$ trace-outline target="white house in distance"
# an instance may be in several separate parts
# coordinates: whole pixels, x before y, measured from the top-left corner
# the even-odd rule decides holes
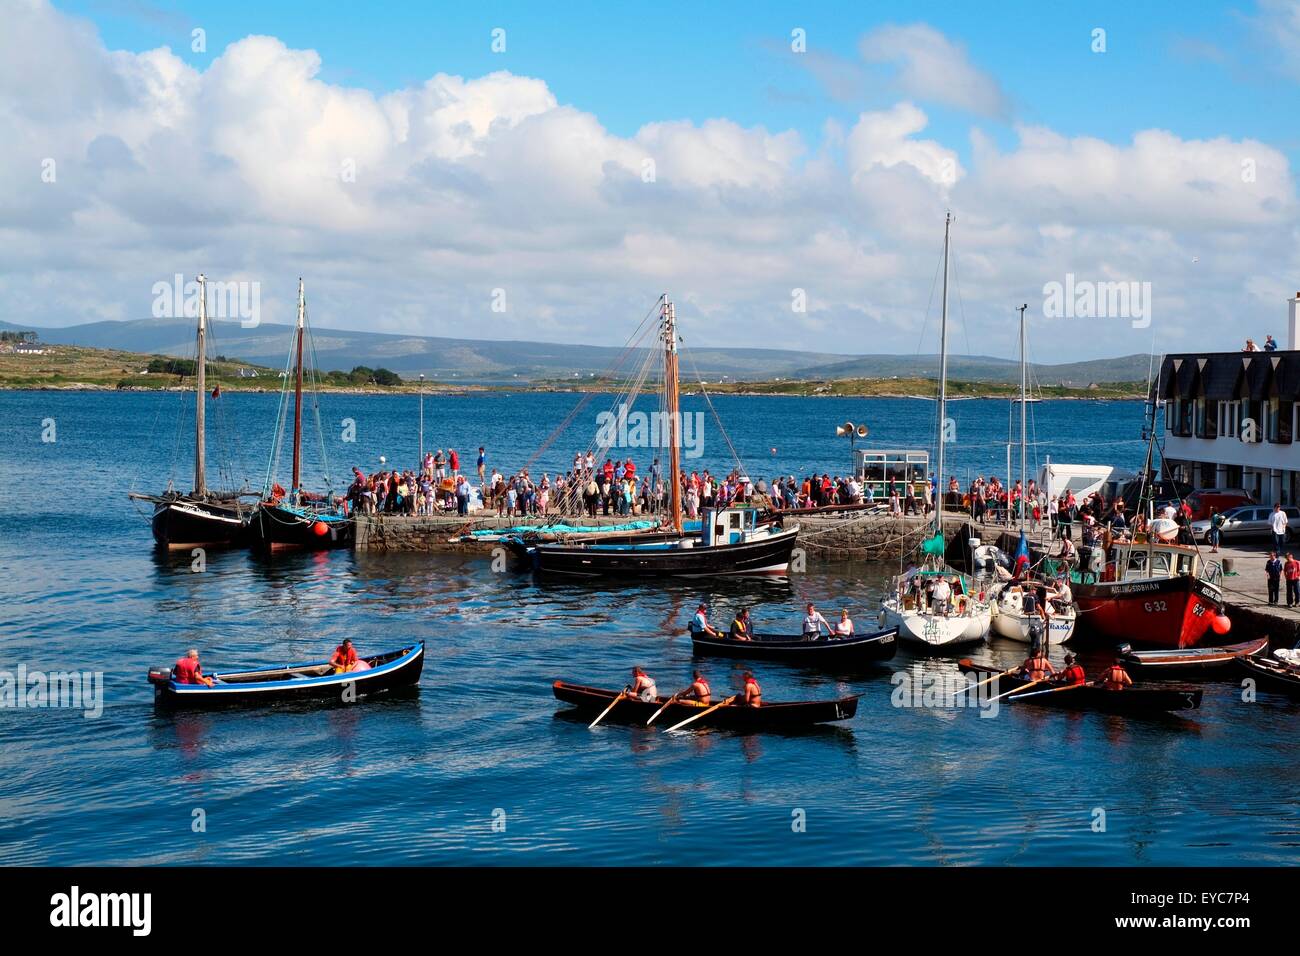
[[[1159,381],[1159,397],[1165,400],[1165,428],[1164,459],[1174,477],[1200,488],[1243,488],[1264,504],[1300,502],[1300,447],[1297,443],[1297,409],[1300,405],[1300,291],[1288,303],[1286,348],[1274,351],[1174,354],[1164,358]]]

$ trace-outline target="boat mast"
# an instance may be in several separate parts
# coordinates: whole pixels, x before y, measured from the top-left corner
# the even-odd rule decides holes
[[[678,437],[678,430],[680,426],[677,335],[675,328],[675,309],[666,292],[661,298],[661,333],[664,343],[666,406],[669,428],[670,492],[673,528],[679,534],[683,532],[680,465],[680,451]]]
[[[1026,496],[1027,492],[1026,469],[1027,446],[1026,425],[1027,391],[1026,323],[1025,316],[1027,304],[1020,306],[1020,354],[1021,376],[1020,427],[1020,476],[1022,496],[1020,502],[1020,530],[1023,534],[1025,527],[1025,520],[1028,504]]]
[[[294,411],[293,452],[291,499],[296,505],[300,491],[301,450],[301,424],[303,369],[303,345],[305,318],[305,299],[303,281],[300,276],[299,285],[297,331],[296,340],[295,396]]]
[[[942,518],[944,493],[946,398],[948,312],[949,252],[951,213],[947,212],[945,218],[944,257],[943,262],[943,287],[940,334],[940,376],[938,400],[938,425],[939,429],[937,467],[935,483],[935,532],[942,535]]]
[[[200,273],[197,278],[200,295],[197,335],[196,362],[196,419],[194,497],[199,498],[206,496],[205,464],[206,334],[206,277]]]

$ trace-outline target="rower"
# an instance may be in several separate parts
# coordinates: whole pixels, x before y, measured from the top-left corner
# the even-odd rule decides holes
[[[743,676],[744,680],[744,691],[742,703],[746,706],[757,707],[761,706],[762,700],[762,693],[761,688],[752,672],[746,671]]]
[[[337,647],[329,662],[335,674],[349,672],[357,668],[358,656],[350,638],[344,638],[342,643]]]
[[[744,641],[752,641],[753,635],[749,612],[747,608],[742,608],[737,612],[729,630],[728,637],[733,640]]]
[[[213,679],[203,676],[198,649],[192,648],[187,650],[186,655],[177,661],[173,668],[172,679],[179,684],[187,684],[213,686]]]
[[[683,699],[693,700],[706,707],[710,702],[711,696],[711,690],[705,677],[698,670],[693,672],[693,681],[689,688],[679,696]]]
[[[1119,691],[1133,684],[1133,680],[1122,665],[1122,658],[1117,657],[1112,665],[1107,669],[1102,678],[1102,686],[1107,690]]]
[[[847,608],[842,608],[840,619],[835,626],[834,633],[836,637],[849,637],[853,635],[854,631],[854,626]]]
[[[1071,653],[1066,653],[1064,660],[1066,666],[1059,676],[1059,682],[1066,685],[1079,685],[1087,682],[1085,669],[1077,661],[1076,657]]]
[[[821,637],[821,627],[825,626],[828,633],[832,633],[833,629],[822,615],[816,609],[814,603],[810,602],[806,606],[806,613],[802,623],[802,635],[804,641],[815,641]]]
[[[639,666],[634,666],[633,671],[633,682],[626,690],[627,694],[645,702],[655,702],[657,698],[657,688],[654,680]]]
[[[707,618],[708,607],[706,603],[701,602],[698,606],[696,612],[689,625],[690,632],[694,635],[702,634],[711,637],[720,637],[720,633],[709,625]]]
[[[1045,680],[1053,676],[1056,672],[1048,659],[1045,647],[1040,645],[1031,652],[1031,656],[1025,660],[1019,669],[1019,674],[1031,681],[1038,681]]]

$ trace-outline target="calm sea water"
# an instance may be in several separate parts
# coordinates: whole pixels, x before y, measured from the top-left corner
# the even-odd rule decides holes
[[[768,665],[760,670],[768,699],[863,694],[855,721],[802,734],[747,736],[708,732],[682,737],[612,725],[592,731],[564,715],[549,693],[554,678],[621,687],[633,662],[646,666],[664,689],[682,687],[694,660],[682,629],[701,594],[718,610],[752,604],[759,624],[790,629],[804,599],[851,607],[867,622],[889,568],[859,564],[821,565],[787,585],[756,582],[625,587],[550,585],[491,571],[487,557],[306,555],[263,561],[244,553],[210,554],[205,573],[153,553],[147,521],[126,498],[128,488],[159,489],[169,470],[184,483],[189,444],[178,395],[0,393],[0,668],[102,670],[106,701],[101,718],[54,710],[0,710],[0,862],[15,864],[229,863],[716,864],[1266,864],[1300,859],[1296,707],[1274,697],[1243,705],[1230,685],[1208,685],[1204,707],[1186,719],[1137,720],[1009,707],[987,720],[974,711],[894,708],[890,673],[912,666],[906,653],[876,672],[830,675]],[[144,672],[197,644],[210,668],[322,658],[344,635],[373,650],[423,638],[429,655],[418,695],[335,709],[286,708],[189,716],[156,715]],[[849,450],[832,428],[845,419],[869,424],[874,445],[928,445],[934,404],[920,401],[721,397],[714,401],[752,475],[843,469]],[[472,453],[482,443],[501,467],[518,466],[574,407],[574,395],[492,395],[425,400],[425,444]],[[323,396],[324,450],[338,478],[352,464],[412,461],[418,442],[415,398]],[[1048,402],[1033,407],[1038,459],[1138,465],[1141,407],[1132,403]],[[242,459],[234,474],[262,484],[277,397],[225,395],[209,417],[237,427],[227,447],[214,439],[213,462],[225,447]],[[1006,403],[956,402],[955,473],[1005,473]],[[538,460],[533,473],[566,465],[591,432],[598,400]],[[726,467],[728,451],[709,422],[702,465]],[[740,666],[707,661],[716,689],[736,684]],[[983,657],[1011,662],[1020,649],[994,645]],[[355,422],[355,443],[342,442],[345,418]]]

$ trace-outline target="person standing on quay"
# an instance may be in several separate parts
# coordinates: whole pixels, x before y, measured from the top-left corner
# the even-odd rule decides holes
[[[1288,530],[1288,519],[1280,504],[1276,502],[1270,518],[1270,525],[1274,538],[1274,547],[1279,553],[1283,552],[1287,544]]]
[[[1267,578],[1268,600],[1268,605],[1278,605],[1280,598],[1280,583],[1283,571],[1283,563],[1280,559],[1277,552],[1269,552],[1269,558],[1265,566],[1265,570]]]
[[[1286,579],[1287,607],[1293,607],[1300,603],[1300,563],[1292,554],[1288,553],[1283,568],[1283,573]]]

